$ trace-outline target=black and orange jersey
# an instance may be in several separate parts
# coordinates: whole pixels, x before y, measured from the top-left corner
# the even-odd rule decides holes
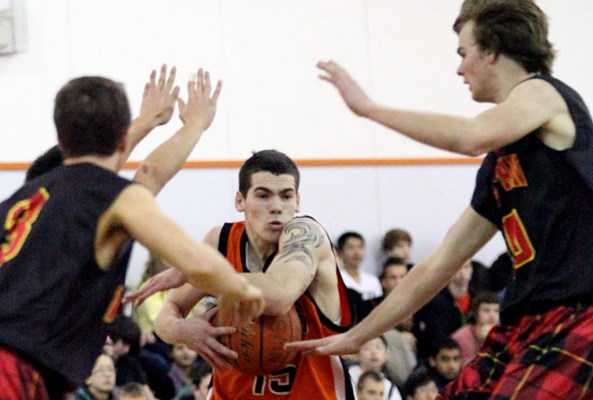
[[[213,387],[209,398],[219,400],[242,399],[290,399],[347,400],[354,399],[352,387],[347,370],[342,360],[337,356],[306,357],[299,354],[291,364],[276,372],[265,376],[256,376],[233,370],[215,371],[213,375]],[[336,265],[336,273],[338,277],[338,290],[340,294],[341,320],[339,324],[332,322],[322,313],[309,293],[305,292],[297,301],[296,305],[306,324],[303,339],[316,339],[346,331],[352,323],[352,312],[345,288]],[[246,267],[246,248],[248,240],[244,222],[226,223],[221,232],[219,242],[219,250],[239,272],[249,272]],[[273,254],[266,263],[264,271],[274,258]]]
[[[503,234],[514,265],[514,278],[506,291],[501,314],[502,323],[511,323],[523,314],[544,312],[558,305],[568,305],[583,302],[590,304],[593,297],[593,280],[586,278],[593,274],[593,165],[593,124],[588,110],[578,93],[553,77],[546,75],[536,75],[533,79],[542,79],[551,84],[565,100],[576,129],[575,141],[572,147],[563,151],[552,150],[539,139],[537,130],[517,141],[488,154],[478,173],[476,185],[471,205],[477,212],[497,225]]]
[[[111,322],[120,303],[132,242],[126,244],[109,270],[101,270],[96,263],[94,246],[97,224],[100,217],[130,182],[110,171],[91,164],[76,164],[60,167],[27,183],[9,198],[0,204],[0,217],[2,224],[0,243],[0,347],[8,348],[34,363],[42,373],[52,375],[46,381],[52,384],[59,380],[75,386],[84,383],[105,341],[107,323]]]

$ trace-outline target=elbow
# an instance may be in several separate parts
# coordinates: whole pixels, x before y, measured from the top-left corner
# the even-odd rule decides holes
[[[272,316],[279,316],[287,314],[290,308],[293,306],[294,302],[288,299],[284,299],[278,298],[280,299],[266,299],[266,305],[264,310],[264,314]]]
[[[464,142],[458,143],[458,146],[453,150],[456,152],[463,155],[471,157],[478,157],[489,151],[489,147],[481,143],[469,140]]]

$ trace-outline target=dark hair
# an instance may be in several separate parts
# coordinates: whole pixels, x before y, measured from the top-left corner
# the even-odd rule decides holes
[[[358,391],[362,390],[366,381],[367,380],[371,380],[377,382],[383,382],[383,378],[382,374],[379,373],[374,371],[366,371],[361,374],[357,382],[356,387]]]
[[[113,321],[108,327],[108,334],[114,343],[120,339],[125,343],[130,345],[132,347],[139,346],[140,341],[141,331],[136,322],[131,318],[122,314],[118,314]]]
[[[408,266],[406,262],[402,259],[398,257],[388,257],[384,262],[382,267],[382,271],[379,277],[382,280],[385,276],[386,271],[390,266],[401,265],[407,268],[408,270]]]
[[[144,387],[140,383],[136,382],[129,382],[121,386],[117,391],[117,396],[118,400],[122,395],[129,395],[133,397],[139,397],[144,395],[145,397],[146,393]]]
[[[412,244],[412,240],[411,236],[407,231],[400,228],[395,228],[386,232],[383,238],[382,243],[382,249],[385,253],[388,251],[401,241],[405,241],[409,243],[410,247]]]
[[[436,357],[441,350],[448,349],[456,349],[460,350],[460,347],[457,341],[450,337],[441,337],[437,342],[433,344],[431,351],[430,357],[436,358]]]
[[[213,371],[211,366],[205,362],[197,362],[192,368],[190,374],[192,383],[197,386],[199,386],[205,377]]]
[[[479,9],[492,0],[464,0],[461,7],[459,14],[455,21],[453,25],[453,30],[458,34],[466,23],[472,19],[476,14],[479,10]]]
[[[489,1],[481,0],[469,0],[466,9],[463,8],[454,25],[454,30],[458,33],[467,22],[471,21],[475,23],[473,33],[476,43],[482,51],[491,51],[497,55],[503,54],[517,62],[529,73],[538,73],[551,74],[555,53],[552,45],[548,40],[548,21],[546,16],[540,8],[531,0],[493,0]]]
[[[127,97],[122,86],[114,81],[100,77],[81,77],[70,81],[59,91],[55,98],[54,121],[57,129],[59,142],[65,157],[70,157],[90,155],[108,156],[114,154],[116,150],[130,124],[131,116]]]
[[[29,182],[35,178],[44,174],[63,164],[63,154],[61,150],[58,145],[56,145],[49,149],[44,153],[41,156],[37,157],[29,167],[26,172],[25,182]]]
[[[476,320],[479,308],[483,304],[500,304],[500,299],[496,293],[488,290],[480,291],[473,299],[472,297],[470,309],[469,322],[475,322]]]
[[[263,151],[254,152],[252,156],[244,162],[239,171],[239,191],[245,198],[251,186],[251,178],[254,173],[261,172],[269,172],[275,175],[288,174],[294,177],[296,191],[298,191],[300,180],[300,174],[298,168],[292,159],[285,154],[275,150],[261,150]]]
[[[360,233],[352,231],[348,231],[340,235],[337,242],[337,246],[338,250],[342,251],[347,241],[351,238],[359,239],[363,244],[364,246],[365,242],[363,237]]]
[[[403,396],[414,396],[417,389],[428,384],[429,382],[434,382],[436,386],[436,382],[430,373],[424,368],[418,368],[411,373],[407,379],[404,385],[403,390]]]

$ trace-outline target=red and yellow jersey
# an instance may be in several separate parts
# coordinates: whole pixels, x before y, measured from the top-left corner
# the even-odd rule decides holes
[[[236,370],[215,371],[209,399],[214,400],[279,399],[350,400],[354,399],[352,388],[347,369],[342,360],[337,356],[306,357],[299,354],[291,364],[274,373],[262,376],[246,374]],[[336,265],[336,273],[338,277],[338,290],[340,294],[341,320],[339,324],[332,322],[322,313],[309,293],[305,292],[297,301],[296,306],[306,322],[303,339],[316,339],[343,332],[350,328],[352,321],[352,313],[345,286],[342,281]],[[246,248],[248,241],[244,222],[224,224],[219,241],[219,250],[239,272],[249,272],[246,267]],[[266,267],[270,264],[274,256],[266,262]]]

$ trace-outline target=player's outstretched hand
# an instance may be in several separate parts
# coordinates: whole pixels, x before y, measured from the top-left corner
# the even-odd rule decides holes
[[[319,75],[320,79],[330,82],[336,87],[349,108],[356,114],[360,116],[366,116],[374,104],[359,85],[348,73],[345,69],[335,62],[330,60],[326,62],[322,61],[317,63],[317,67],[326,73]]]
[[[186,283],[186,279],[182,272],[179,269],[171,267],[166,270],[148,279],[140,288],[135,291],[125,295],[123,301],[126,302],[135,302],[137,307],[138,306],[143,303],[150,296],[160,291],[176,288],[181,286]]]
[[[234,290],[224,293],[219,294],[217,298],[219,310],[219,321],[221,326],[234,326],[238,328],[245,326],[254,319],[260,316],[264,310],[265,304],[261,290],[253,285],[247,283],[246,279],[242,277],[245,281],[246,285],[240,290]]]
[[[187,84],[188,92],[187,104],[182,98],[178,98],[179,110],[179,117],[185,125],[190,124],[196,124],[203,131],[207,129],[211,124],[216,113],[217,103],[222,87],[222,81],[219,79],[213,92],[212,86],[209,72],[200,68],[195,76],[190,79]]]
[[[236,328],[229,326],[221,326],[217,327],[210,324],[210,321],[217,312],[218,307],[214,307],[204,313],[181,321],[179,325],[187,346],[199,354],[214,368],[218,370],[232,368],[232,366],[227,359],[238,359],[238,354],[225,346],[218,340],[218,336],[232,334],[236,332]]]
[[[149,125],[153,127],[166,124],[171,118],[175,107],[175,103],[178,98],[180,92],[180,88],[174,84],[176,73],[176,68],[172,67],[168,77],[167,76],[167,65],[163,64],[160,71],[158,82],[156,79],[156,70],[151,71],[149,82],[145,84],[142,101],[140,108],[140,118],[145,118]]]
[[[307,355],[340,355],[353,354],[358,352],[360,348],[359,344],[352,340],[348,332],[331,336],[315,340],[302,341],[286,343],[284,347],[287,349],[300,351]]]

